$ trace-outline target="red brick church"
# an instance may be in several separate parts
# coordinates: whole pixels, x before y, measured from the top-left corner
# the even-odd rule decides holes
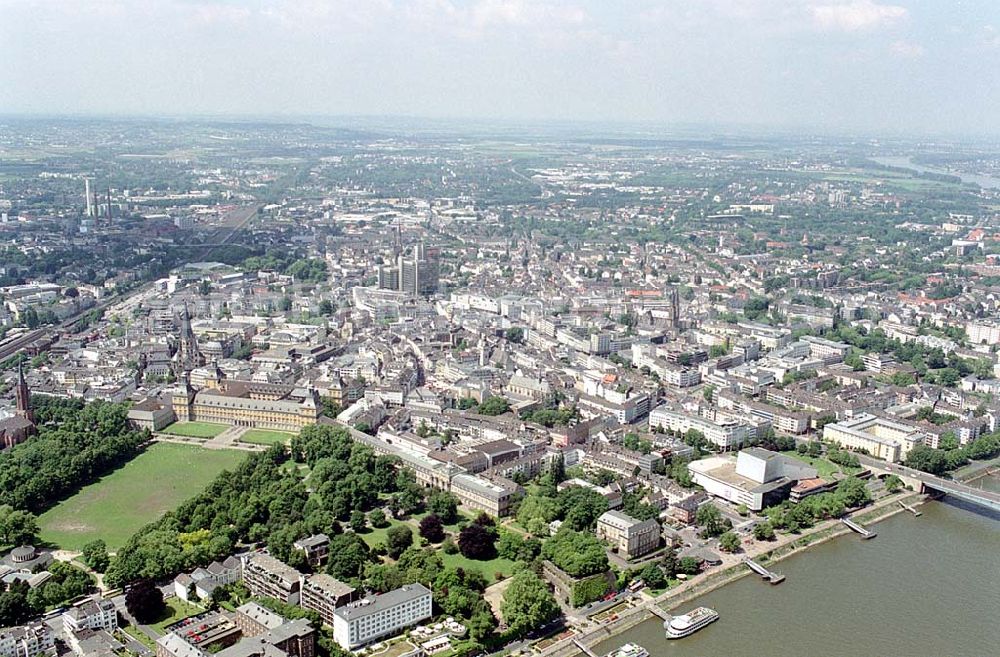
[[[30,407],[30,392],[20,363],[18,369],[18,380],[15,388],[16,412],[14,416],[0,421],[0,449],[5,449],[22,442],[35,433],[34,417]]]

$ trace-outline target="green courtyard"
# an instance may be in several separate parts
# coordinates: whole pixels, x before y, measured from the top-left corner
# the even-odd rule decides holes
[[[246,453],[230,450],[207,450],[199,447],[169,443],[154,443],[127,464],[87,486],[41,515],[39,519],[41,540],[65,549],[79,550],[88,542],[99,538],[105,540],[110,550],[118,548],[139,529],[203,489],[223,470],[233,468],[246,457]]]
[[[260,429],[250,429],[243,434],[240,438],[240,442],[265,445],[282,444],[287,444],[295,434],[288,432],[274,430]]]
[[[202,422],[176,422],[162,429],[161,433],[186,437],[203,438],[212,438],[220,434],[227,429],[230,425]]]

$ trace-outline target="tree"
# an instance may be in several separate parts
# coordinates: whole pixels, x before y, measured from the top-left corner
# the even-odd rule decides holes
[[[430,495],[427,501],[427,508],[440,519],[443,524],[452,524],[458,519],[458,499],[451,493],[444,491],[436,491]]]
[[[407,525],[397,525],[390,528],[387,533],[386,547],[388,556],[394,559],[398,558],[404,551],[412,545],[413,541],[412,531]]]
[[[444,526],[439,516],[433,513],[430,513],[422,519],[419,524],[419,532],[422,537],[433,543],[439,543],[444,540],[445,536]]]
[[[722,515],[718,508],[709,503],[701,506],[696,513],[696,523],[703,527],[703,534],[707,537],[712,537],[720,535],[727,530]]]
[[[871,495],[864,481],[856,477],[847,477],[839,482],[836,489],[836,494],[843,502],[846,507],[859,507],[871,501]]]
[[[162,592],[151,580],[144,579],[133,583],[127,588],[125,598],[126,609],[139,623],[148,624],[154,622],[163,614],[166,608]]]
[[[15,546],[34,543],[39,530],[36,516],[28,511],[16,510],[9,505],[2,505],[0,509],[0,544],[11,545]]]
[[[349,524],[352,530],[357,533],[364,532],[367,527],[365,514],[361,511],[356,509],[351,512]]]
[[[608,569],[609,565],[604,546],[593,533],[577,532],[563,526],[553,537],[546,541],[542,549],[543,556],[564,571],[573,577],[584,577],[604,572]]]
[[[892,474],[884,479],[884,486],[887,492],[892,493],[898,492],[899,490],[903,488],[903,481],[896,475]]]
[[[904,462],[906,466],[933,474],[942,474],[947,468],[947,459],[944,452],[924,445],[918,445],[909,451]]]
[[[756,524],[753,529],[754,539],[763,541],[765,540],[769,541],[775,539],[775,532],[771,523],[767,521],[763,521]]]
[[[385,516],[385,512],[381,509],[373,509],[368,512],[368,523],[377,530],[389,526],[389,522]]]
[[[726,552],[733,553],[738,552],[741,546],[741,542],[737,534],[731,531],[726,531],[719,538],[719,545],[720,549]]]
[[[559,607],[554,597],[543,580],[530,571],[523,570],[514,576],[510,584],[504,593],[500,612],[512,636],[522,636],[528,632],[543,626],[559,614]]]
[[[327,573],[339,579],[344,580],[355,579],[359,577],[370,557],[370,549],[361,537],[351,532],[334,536],[330,542],[329,556],[327,566]]]
[[[495,547],[496,535],[495,530],[474,522],[462,528],[459,533],[458,542],[459,549],[463,556],[471,559],[482,560],[492,559],[496,555]]]
[[[524,336],[524,332],[523,328],[519,327],[511,327],[505,331],[505,336],[507,340],[516,344],[522,344]]]
[[[656,564],[648,564],[638,573],[644,584],[652,589],[659,589],[666,586],[667,580],[662,570]]]
[[[691,575],[695,575],[699,573],[701,569],[699,561],[693,557],[687,556],[679,559],[677,569],[679,574]]]
[[[85,544],[82,549],[82,562],[95,571],[103,573],[109,564],[109,558],[106,543],[99,539]]]
[[[479,406],[478,412],[483,415],[496,416],[506,413],[510,410],[510,406],[507,400],[502,397],[496,396],[489,398]]]
[[[561,507],[564,523],[571,529],[579,531],[588,530],[594,526],[598,517],[608,510],[608,501],[604,496],[594,490],[580,486],[569,486],[558,493],[557,499]]]

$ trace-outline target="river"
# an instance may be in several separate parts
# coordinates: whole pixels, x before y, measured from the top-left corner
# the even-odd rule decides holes
[[[718,610],[722,618],[693,636],[674,641],[665,640],[661,620],[653,618],[594,647],[597,655],[605,655],[629,640],[645,647],[652,657],[805,657],[827,655],[863,657],[983,657],[1000,654],[1000,516],[948,500],[921,505],[922,516],[900,513],[874,526],[879,536],[867,542],[852,534],[840,537],[776,563],[774,569],[788,576],[784,583],[772,587],[755,576],[745,577],[684,605],[672,613],[682,613],[702,604]],[[1000,478],[981,478],[980,486],[1000,491]]]
[[[905,168],[920,172],[948,175],[958,177],[964,182],[977,184],[981,187],[988,188],[1000,189],[1000,178],[978,174],[951,171],[946,169],[930,167],[913,162],[912,158],[903,156],[893,156],[889,157],[876,157],[870,158],[877,163],[884,166]]]

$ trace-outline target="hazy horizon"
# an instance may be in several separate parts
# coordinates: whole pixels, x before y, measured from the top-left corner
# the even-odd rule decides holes
[[[0,0],[0,83],[6,91],[0,114],[23,116],[195,118],[200,119],[318,121],[353,119],[534,123],[611,124],[679,129],[701,126],[725,129],[834,133],[998,136],[1000,124],[1000,4],[986,0],[946,3],[929,0],[705,0],[701,2],[633,0],[608,6],[592,0],[435,0],[350,2],[346,0],[96,0],[87,4],[44,0]]]

